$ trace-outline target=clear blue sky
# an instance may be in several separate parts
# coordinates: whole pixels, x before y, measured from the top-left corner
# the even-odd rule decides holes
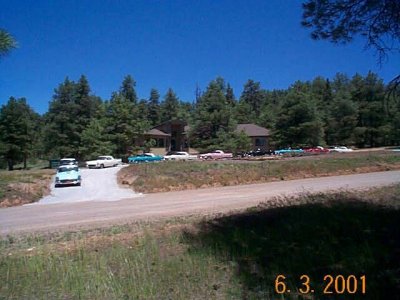
[[[372,50],[365,50],[361,40],[345,46],[336,46],[328,42],[311,40],[308,30],[300,26],[302,1],[294,0],[242,1],[227,0],[177,1],[156,1],[152,0],[120,1],[69,0],[65,1],[16,1],[0,0],[0,27],[5,29],[17,39],[20,47],[0,60],[0,104],[6,103],[10,96],[27,98],[29,104],[39,113],[46,112],[55,88],[67,77],[76,81],[84,73],[89,80],[93,93],[108,100],[112,92],[118,90],[125,75],[131,74],[137,82],[137,93],[140,98],[148,98],[151,87],[157,88],[163,97],[169,87],[173,88],[181,100],[192,101],[197,83],[203,91],[209,82],[217,76],[221,76],[233,86],[236,97],[240,96],[244,83],[249,79],[260,81],[263,88],[270,89],[286,88],[296,80],[311,80],[319,75],[331,78],[339,71],[351,76],[358,72],[364,75],[370,70],[377,73],[386,83],[399,72],[400,58],[391,56],[385,64],[380,67]]]

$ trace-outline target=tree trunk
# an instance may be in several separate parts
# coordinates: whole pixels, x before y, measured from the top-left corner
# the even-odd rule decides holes
[[[24,166],[23,167],[26,171],[27,167],[27,156],[25,153],[23,161]]]
[[[13,166],[14,164],[12,159],[8,159],[7,161],[8,165],[8,169],[9,171],[13,171]]]

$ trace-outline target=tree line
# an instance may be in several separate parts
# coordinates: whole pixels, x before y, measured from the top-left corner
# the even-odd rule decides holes
[[[110,99],[104,100],[92,93],[88,80],[83,74],[76,82],[67,78],[56,88],[47,112],[42,115],[35,112],[25,98],[11,98],[0,110],[0,164],[12,170],[15,164],[23,162],[25,167],[28,159],[46,159],[70,156],[83,160],[102,154],[112,154],[119,157],[125,157],[133,152],[153,146],[151,140],[137,148],[134,141],[151,127],[170,120],[186,120],[190,126],[189,138],[191,146],[202,151],[218,148],[237,152],[249,150],[250,144],[249,138],[242,133],[235,132],[236,125],[240,123],[253,123],[271,130],[271,144],[273,148],[282,147],[301,147],[323,145],[344,145],[362,147],[400,145],[400,97],[398,89],[388,94],[388,86],[375,74],[371,72],[364,76],[356,74],[350,78],[345,74],[338,73],[331,79],[317,77],[311,81],[297,81],[286,89],[276,90],[267,90],[262,88],[260,83],[250,79],[246,82],[240,96],[236,97],[232,87],[221,76],[211,81],[204,91],[196,90],[196,98],[191,102],[180,100],[171,87],[161,99],[158,89],[151,89],[147,99],[139,99],[136,92],[136,83],[132,76],[126,76],[118,90],[112,93]]]

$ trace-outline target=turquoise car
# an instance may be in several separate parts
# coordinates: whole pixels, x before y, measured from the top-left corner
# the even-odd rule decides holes
[[[80,172],[79,168],[75,165],[64,165],[59,167],[58,167],[55,180],[55,187],[66,186],[73,185],[80,186],[82,181]]]
[[[130,164],[137,163],[155,162],[164,160],[164,157],[162,156],[156,155],[152,153],[143,153],[145,154],[141,154],[134,156],[132,156],[128,157],[128,161]]]
[[[289,149],[285,149],[275,150],[274,153],[275,155],[292,154],[297,154],[304,153],[304,150],[302,149],[295,149],[287,148]]]

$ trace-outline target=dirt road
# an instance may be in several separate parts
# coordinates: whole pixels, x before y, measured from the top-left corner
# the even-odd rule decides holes
[[[307,179],[228,187],[164,193],[150,194],[139,197],[110,202],[104,201],[94,201],[40,205],[31,205],[0,209],[0,234],[5,235],[9,233],[65,230],[125,223],[140,220],[179,216],[198,213],[205,214],[223,212],[235,209],[253,206],[274,196],[295,194],[307,191],[313,192],[330,190],[368,188],[374,186],[386,185],[400,182],[400,171],[381,172]]]

